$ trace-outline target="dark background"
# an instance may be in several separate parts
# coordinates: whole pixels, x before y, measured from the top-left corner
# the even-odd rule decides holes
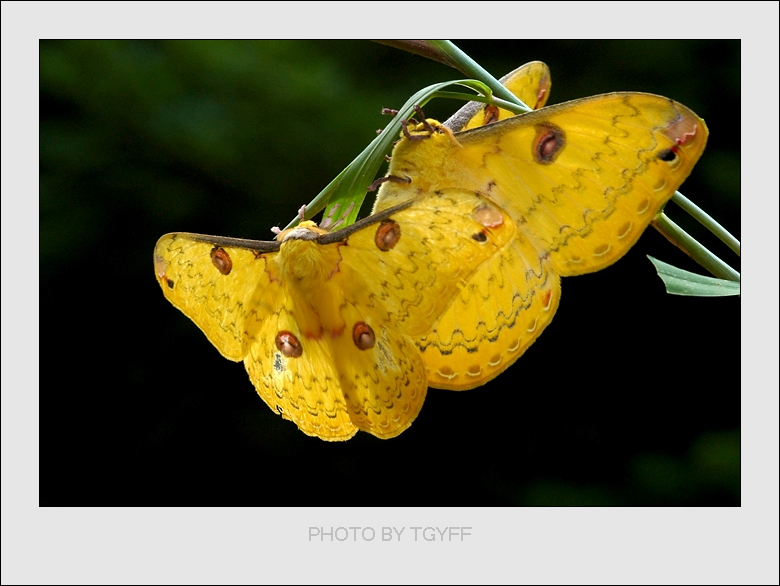
[[[270,240],[270,226],[283,225],[357,155],[389,120],[379,114],[381,107],[400,107],[417,89],[463,75],[426,59],[366,41],[218,42],[43,41],[41,46],[40,143],[40,318],[43,355],[40,392],[40,505],[428,505],[738,505],[740,501],[740,300],[686,298],[667,295],[645,253],[696,272],[704,272],[651,228],[625,258],[602,273],[563,280],[563,301],[551,326],[516,364],[487,386],[463,393],[430,389],[421,415],[402,436],[384,441],[363,433],[336,445],[308,437],[270,410],[256,394],[242,365],[223,359],[194,324],[165,300],[154,277],[151,252],[159,235],[176,230]],[[530,60],[544,60],[552,70],[552,103],[611,91],[634,90],[665,95],[687,105],[706,120],[711,134],[705,154],[681,190],[740,238],[740,41],[523,41],[455,41],[465,51],[497,77]],[[738,258],[670,203],[668,213],[739,270]],[[426,107],[427,115],[444,120],[460,104],[439,100]]]

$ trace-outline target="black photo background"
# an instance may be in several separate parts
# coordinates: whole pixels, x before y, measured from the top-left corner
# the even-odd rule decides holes
[[[242,365],[224,360],[196,326],[164,299],[153,274],[152,251],[158,237],[173,230],[271,240],[270,226],[283,225],[355,157],[386,123],[381,107],[399,107],[421,87],[463,75],[440,64],[386,46],[362,41],[217,42],[43,41],[40,47],[40,272],[41,276],[40,505],[457,506],[511,505],[738,505],[740,501],[740,300],[686,298],[667,295],[646,254],[690,270],[705,273],[651,228],[615,266],[593,275],[564,279],[561,305],[550,327],[516,364],[488,385],[468,392],[430,390],[420,416],[404,434],[386,442],[361,433],[347,443],[331,444],[305,435],[271,411],[256,394]],[[632,90],[661,94],[685,104],[706,120],[711,134],[704,156],[680,190],[740,238],[740,93],[740,41],[522,41],[455,41],[464,51],[497,77],[530,60],[543,60],[553,72],[550,104],[611,91]],[[738,258],[670,203],[668,214],[739,271]],[[426,106],[427,116],[444,119],[461,104],[440,100]],[[57,354],[56,366],[47,365],[47,353]]]

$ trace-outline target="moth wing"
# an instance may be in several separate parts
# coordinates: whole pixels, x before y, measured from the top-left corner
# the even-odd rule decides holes
[[[224,357],[238,362],[246,356],[255,339],[258,324],[274,311],[279,292],[278,282],[273,279],[273,266],[268,261],[274,253],[263,254],[256,250],[227,244],[231,239],[186,233],[166,234],[158,240],[153,254],[156,276],[166,298],[197,325]]]

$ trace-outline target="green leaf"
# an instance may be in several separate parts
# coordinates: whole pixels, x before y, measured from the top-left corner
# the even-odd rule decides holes
[[[711,297],[740,295],[740,283],[738,282],[703,276],[683,270],[648,256],[649,260],[655,265],[658,274],[663,281],[669,294],[688,296]]]

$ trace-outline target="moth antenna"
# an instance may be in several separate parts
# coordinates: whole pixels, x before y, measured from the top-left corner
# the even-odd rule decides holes
[[[407,139],[408,140],[412,140],[412,137],[408,130],[408,122],[407,120],[403,120],[401,124],[402,124],[402,130],[403,134]]]
[[[305,220],[305,216],[306,206],[305,204],[298,210],[298,214],[301,221]]]
[[[402,130],[405,138],[411,141],[416,140],[420,140],[429,137],[422,135],[411,135],[408,130],[408,125],[409,121],[404,120],[402,123]],[[409,120],[413,122],[413,123],[418,124],[413,118]]]
[[[408,140],[421,140],[427,138],[436,131],[434,127],[430,125],[424,117],[422,110],[419,106],[415,106],[415,110],[423,117],[423,126],[428,133],[428,135],[424,135],[420,134],[412,136],[408,130],[408,124],[412,123],[416,125],[421,124],[413,116],[406,120],[402,120],[402,129],[404,137]]]
[[[398,114],[398,110],[389,108],[382,108],[381,113],[382,115],[386,115],[395,116]]]
[[[416,113],[421,117],[423,121],[422,123],[424,127],[430,134],[435,134],[436,130],[427,120],[420,106],[415,104],[414,108]]]
[[[387,175],[376,180],[369,186],[367,187],[367,191],[370,192],[374,191],[380,187],[384,183],[390,181],[398,183],[411,183],[411,178],[407,177],[404,178],[392,175]]]

